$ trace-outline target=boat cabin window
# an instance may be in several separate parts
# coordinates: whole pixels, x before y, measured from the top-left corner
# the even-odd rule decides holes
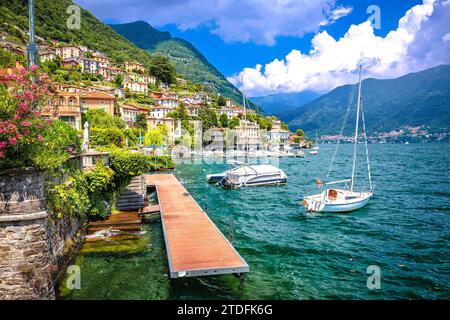
[[[331,200],[336,200],[337,198],[337,191],[332,189],[328,191],[328,199]]]

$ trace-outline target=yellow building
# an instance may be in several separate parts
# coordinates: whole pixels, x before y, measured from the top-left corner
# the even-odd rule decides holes
[[[160,125],[164,125],[167,127],[169,135],[170,142],[172,145],[175,141],[175,140],[181,137],[181,125],[180,121],[177,121],[171,118],[157,118],[152,116],[148,116],[147,119],[147,130],[151,130],[155,129]]]
[[[124,66],[127,73],[131,73],[136,71],[143,72],[145,71],[144,65],[141,64],[137,62],[129,62],[127,61],[123,63],[123,67]]]

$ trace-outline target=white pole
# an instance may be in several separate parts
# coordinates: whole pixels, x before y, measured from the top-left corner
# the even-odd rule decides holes
[[[353,164],[351,182],[351,191],[353,191],[356,168],[357,144],[358,140],[359,115],[360,111],[361,99],[361,90],[362,84],[361,79],[362,67],[360,64],[359,77],[359,81],[358,100],[356,118],[356,125],[354,141],[354,147]]]

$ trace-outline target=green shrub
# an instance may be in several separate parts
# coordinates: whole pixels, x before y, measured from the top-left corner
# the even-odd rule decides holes
[[[90,144],[93,146],[112,146],[121,147],[125,146],[125,135],[124,131],[118,128],[114,127],[107,128],[90,128]]]

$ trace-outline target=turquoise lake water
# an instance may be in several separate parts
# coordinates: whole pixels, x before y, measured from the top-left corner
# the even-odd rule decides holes
[[[318,191],[313,181],[326,175],[334,149],[334,145],[322,145],[317,157],[308,156],[303,159],[280,159],[280,166],[288,176],[287,185],[244,188],[239,190],[225,190],[205,182],[205,175],[211,172],[220,172],[228,167],[223,164],[178,165],[175,173],[202,207],[207,202],[210,216],[224,234],[228,236],[230,217],[234,223],[234,245],[251,268],[242,284],[231,275],[170,280],[167,275],[167,263],[160,221],[156,220],[144,225],[146,233],[142,236],[143,248],[135,253],[118,252],[108,253],[80,253],[74,263],[81,267],[81,289],[60,294],[62,299],[397,299],[450,298],[450,176],[449,172],[450,144],[420,144],[400,145],[370,145],[375,195],[370,204],[361,210],[348,214],[309,214],[300,204],[302,196]],[[336,165],[335,179],[349,178],[351,170],[352,145],[342,145]],[[366,269],[371,264],[381,268],[381,289],[368,290]],[[363,173],[365,168],[362,164],[358,168],[360,185],[368,185]],[[361,152],[359,160],[365,159]]]

